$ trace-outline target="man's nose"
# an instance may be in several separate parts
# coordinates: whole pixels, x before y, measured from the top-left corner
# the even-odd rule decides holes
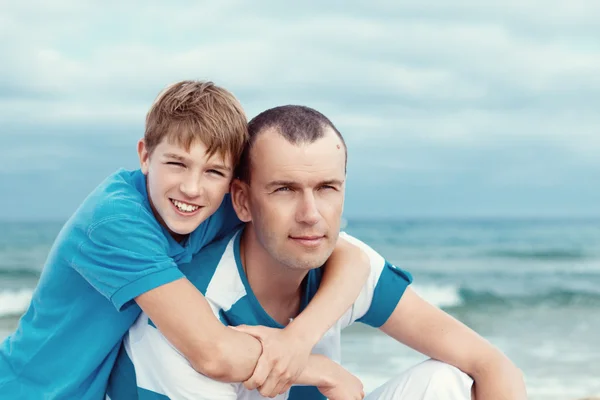
[[[319,222],[321,216],[317,206],[316,200],[312,192],[309,194],[304,195],[298,208],[296,217],[297,221],[305,224],[314,225]]]

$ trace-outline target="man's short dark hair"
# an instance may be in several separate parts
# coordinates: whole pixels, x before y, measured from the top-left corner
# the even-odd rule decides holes
[[[274,129],[291,144],[297,145],[305,143],[312,143],[319,139],[324,137],[327,128],[331,128],[341,140],[344,147],[346,159],[347,161],[347,150],[345,142],[341,134],[332,122],[325,116],[321,113],[309,107],[297,105],[286,105],[269,109],[259,114],[250,121],[248,125],[249,140],[243,152],[238,165],[236,173],[236,177],[246,182],[250,182],[251,152],[252,148],[258,136],[263,132],[269,129]]]

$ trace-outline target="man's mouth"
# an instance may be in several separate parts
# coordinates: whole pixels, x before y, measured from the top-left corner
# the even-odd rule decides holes
[[[318,246],[322,241],[325,237],[324,235],[307,235],[293,236],[289,235],[290,239],[294,240],[295,242],[308,247]]]
[[[191,214],[198,210],[201,206],[193,204],[188,203],[181,201],[173,199],[169,199],[176,209],[182,213]]]

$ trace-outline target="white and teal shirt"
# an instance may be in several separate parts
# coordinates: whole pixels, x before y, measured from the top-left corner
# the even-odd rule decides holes
[[[189,363],[165,338],[146,315],[142,314],[130,330],[123,344],[109,383],[107,398],[114,400],[137,398],[141,400],[188,399],[263,399],[257,391],[247,391],[241,383],[225,383],[214,381],[196,372]],[[244,272],[240,258],[241,230],[201,250],[189,264],[179,266],[183,273],[205,296],[215,315],[226,325],[261,325],[277,328],[284,328],[268,315],[255,296]],[[371,248],[349,235],[342,233],[343,237],[364,249],[371,259],[371,273],[355,303],[325,335],[315,347],[313,353],[322,354],[337,362],[341,362],[340,334],[342,329],[357,321],[376,327],[383,325],[392,313],[408,285],[413,281],[411,275],[388,262]],[[305,307],[317,291],[322,275],[322,267],[310,271],[305,282],[305,288],[301,308]],[[281,399],[317,399],[324,398],[315,387],[294,386],[289,392],[276,398]]]

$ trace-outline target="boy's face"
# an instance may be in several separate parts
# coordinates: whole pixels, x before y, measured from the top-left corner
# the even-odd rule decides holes
[[[165,139],[149,154],[143,140],[138,141],[138,150],[142,172],[146,175],[149,200],[155,215],[159,222],[179,241],[189,234],[217,210],[229,189],[233,171],[232,161],[229,156],[225,159],[217,153],[209,157],[206,151],[206,146],[200,141],[193,142],[189,151]]]

